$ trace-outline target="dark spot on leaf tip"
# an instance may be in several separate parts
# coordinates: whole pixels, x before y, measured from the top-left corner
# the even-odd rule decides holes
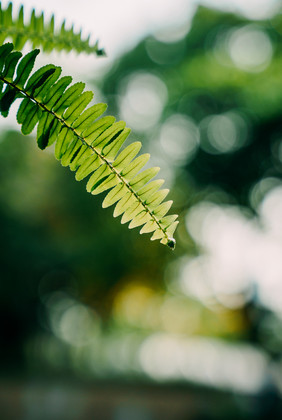
[[[175,248],[176,243],[175,239],[171,238],[170,238],[167,243],[167,246],[171,248],[173,251]]]

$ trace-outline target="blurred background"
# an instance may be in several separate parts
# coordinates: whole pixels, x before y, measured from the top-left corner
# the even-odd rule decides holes
[[[27,18],[32,5],[49,15],[53,10],[59,19],[65,17],[93,34],[93,42],[98,37],[107,54],[105,58],[59,54],[41,57],[39,61],[63,65],[64,73],[87,81],[87,87],[94,89],[96,102],[108,102],[108,113],[125,120],[132,129],[131,140],[143,141],[143,151],[151,152],[151,165],[159,165],[180,220],[176,236],[177,246],[174,252],[138,232],[129,230],[112,217],[113,208],[101,209],[103,197],[86,194],[85,185],[75,181],[73,174],[54,159],[53,150],[39,151],[33,136],[23,137],[15,122],[15,109],[7,120],[1,119],[0,150],[0,224],[1,228],[0,279],[1,344],[0,349],[0,417],[5,420],[70,419],[125,420],[282,419],[282,72],[282,3],[278,1],[187,1],[181,0],[151,1],[57,2],[51,0],[47,3],[25,1]]]

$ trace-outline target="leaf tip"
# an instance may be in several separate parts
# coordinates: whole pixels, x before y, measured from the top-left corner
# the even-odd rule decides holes
[[[176,245],[176,240],[173,238],[163,238],[161,241],[161,243],[167,246],[172,250],[174,250]]]
[[[171,249],[174,250],[176,245],[176,240],[173,238],[169,238],[166,245]]]

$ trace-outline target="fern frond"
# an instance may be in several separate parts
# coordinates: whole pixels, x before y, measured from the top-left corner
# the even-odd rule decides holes
[[[104,50],[99,48],[97,41],[94,45],[90,45],[89,37],[83,41],[81,32],[75,33],[73,26],[69,29],[65,29],[65,20],[62,24],[59,30],[55,31],[54,18],[53,14],[50,20],[47,24],[44,20],[44,13],[37,15],[33,8],[28,24],[24,23],[24,9],[22,5],[14,19],[13,14],[13,8],[12,3],[9,3],[6,9],[3,9],[0,1],[0,44],[3,44],[7,37],[11,39],[16,49],[22,50],[27,41],[31,41],[33,49],[39,47],[45,52],[50,52],[54,50],[59,51],[63,50],[68,52],[73,50],[79,53],[84,52],[88,54],[105,55]]]
[[[173,249],[175,243],[173,236],[177,223],[177,215],[166,216],[173,201],[163,201],[168,193],[168,189],[160,189],[164,180],[152,180],[160,170],[156,166],[142,171],[149,158],[149,154],[137,155],[141,147],[140,142],[134,142],[120,151],[130,132],[123,121],[116,122],[114,117],[102,115],[106,108],[106,104],[98,104],[88,107],[94,93],[84,90],[85,84],[80,82],[71,85],[72,77],[60,77],[62,69],[51,64],[42,67],[31,75],[31,70],[39,50],[32,51],[23,57],[13,50],[13,44],[4,44],[0,49],[0,110],[3,117],[7,116],[10,108],[17,98],[21,99],[17,114],[17,120],[21,127],[23,134],[29,134],[37,125],[37,136],[38,146],[43,149],[55,142],[55,155],[63,166],[69,166],[71,170],[76,172],[76,180],[82,180],[88,176],[87,191],[94,195],[108,191],[101,206],[108,207],[115,204],[114,217],[122,216],[121,223],[129,223],[129,228],[142,227],[140,233],[153,233],[151,240],[158,239]]]

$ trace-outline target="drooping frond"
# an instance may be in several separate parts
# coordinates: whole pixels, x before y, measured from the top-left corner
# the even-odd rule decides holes
[[[129,228],[142,227],[140,233],[153,233],[151,240],[158,239],[173,249],[175,242],[172,236],[178,223],[176,215],[166,215],[172,205],[172,201],[163,201],[168,193],[168,189],[160,189],[164,181],[159,179],[152,181],[160,169],[156,167],[141,170],[149,159],[149,154],[137,155],[141,147],[141,142],[135,142],[122,149],[122,147],[130,131],[122,121],[118,122],[111,116],[102,116],[106,108],[105,104],[101,103],[89,106],[93,96],[92,92],[84,90],[85,84],[81,82],[71,84],[72,78],[68,76],[61,77],[61,68],[50,64],[42,67],[30,76],[38,50],[33,50],[23,57],[21,53],[14,51],[11,42],[0,47],[0,110],[3,117],[7,116],[10,108],[17,98],[21,99],[17,114],[17,119],[23,134],[30,134],[36,125],[38,146],[43,149],[55,142],[55,155],[63,166],[69,166],[72,171],[77,171],[75,176],[78,181],[88,177],[87,191],[94,195],[110,190],[105,197],[102,206],[107,207],[115,204],[114,217],[122,215],[121,223],[129,223]]]
[[[90,45],[90,36],[83,41],[81,31],[75,34],[73,26],[69,29],[65,29],[65,20],[62,24],[59,30],[55,30],[54,14],[47,24],[44,20],[44,13],[37,15],[33,8],[28,24],[24,23],[24,9],[21,5],[16,17],[13,17],[13,8],[12,3],[9,3],[6,9],[3,9],[0,1],[0,45],[2,45],[7,38],[11,38],[15,48],[21,50],[28,40],[32,43],[33,48],[37,48],[39,47],[46,52],[50,52],[54,50],[59,51],[63,50],[68,52],[73,50],[79,53],[84,52],[88,54],[104,55],[104,50],[98,48],[98,41],[94,45]]]

